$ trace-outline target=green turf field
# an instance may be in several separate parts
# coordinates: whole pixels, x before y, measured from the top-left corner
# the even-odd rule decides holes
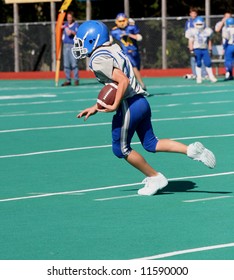
[[[142,153],[155,168],[169,178],[169,184],[160,194],[150,197],[143,197],[136,195],[144,176],[124,161],[116,158],[111,152],[111,126],[112,114],[98,113],[85,122],[75,117],[80,111],[94,103],[98,92],[102,86],[93,79],[82,79],[80,87],[55,87],[52,80],[0,81],[0,220],[1,260],[127,260],[131,259],[192,260],[234,260],[234,254],[234,159],[234,82],[223,82],[221,78],[215,85],[206,80],[200,86],[194,81],[181,78],[144,78],[152,97],[147,98],[152,108],[152,120],[156,135],[160,138],[173,138],[188,144],[199,140],[216,154],[217,166],[212,170],[180,154],[150,154],[143,150],[137,138],[133,138],[133,148]]]

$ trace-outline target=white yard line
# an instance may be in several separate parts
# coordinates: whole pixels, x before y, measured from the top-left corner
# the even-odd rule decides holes
[[[64,148],[65,149],[49,150],[41,151],[26,153],[18,154],[14,154],[2,155],[1,154],[0,159],[7,158],[21,157],[38,155],[56,153],[67,152],[83,150],[97,149],[110,148],[112,144],[108,144],[106,145],[88,146],[84,147]],[[234,135],[234,134],[223,134],[219,135],[204,135],[200,136],[184,137],[170,138],[173,140],[185,140],[198,139],[217,138],[233,137]],[[142,143],[138,142],[133,142],[132,145],[139,145]]]
[[[5,202],[21,200],[32,199],[54,196],[63,195],[68,195],[78,193],[83,193],[100,191],[112,189],[116,189],[125,187],[129,187],[133,186],[142,185],[142,182],[137,182],[135,183],[123,184],[119,185],[109,186],[94,188],[79,190],[68,191],[62,192],[47,193],[43,194],[27,196],[8,198],[6,198],[0,199],[0,202]],[[234,171],[230,171],[230,172],[217,173],[211,174],[198,175],[194,176],[190,176],[174,178],[169,178],[168,180],[170,181],[183,180],[201,178],[207,178],[211,177],[224,176],[233,175]]]
[[[182,250],[171,252],[166,253],[158,254],[151,256],[134,259],[137,260],[148,260],[161,259],[169,257],[191,253],[200,252],[202,251],[215,250],[223,248],[234,247],[234,243],[227,243],[225,244],[221,244],[209,246],[194,248],[190,249]]]

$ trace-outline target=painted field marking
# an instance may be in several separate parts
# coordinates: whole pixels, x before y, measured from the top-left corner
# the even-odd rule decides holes
[[[109,148],[113,145],[109,144],[106,144],[108,145],[103,145],[91,146],[81,147],[67,148],[55,150],[50,150],[34,152],[18,154],[14,154],[2,155],[1,154],[0,159],[7,158],[21,157],[38,155],[56,153],[67,152],[83,150],[96,149]],[[174,138],[170,138],[173,140],[184,140],[199,139],[216,138],[233,137],[234,135],[234,134],[224,134],[222,135],[212,135],[208,136],[206,135],[202,136],[182,137]],[[138,142],[133,142],[132,145],[139,145],[142,143]]]
[[[191,200],[186,200],[182,202],[185,202],[190,203],[204,201],[214,200],[227,198],[234,197],[232,196],[217,196],[215,197],[203,198]]]
[[[234,247],[234,243],[225,243],[227,244],[222,244],[209,246],[201,247],[190,249],[183,250],[171,252],[159,254],[151,256],[140,258],[134,259],[137,260],[146,260],[161,259],[174,256],[180,255],[197,252],[212,250],[220,249],[223,248]]]
[[[19,117],[34,116],[51,115],[68,114],[73,113],[77,113],[77,111],[56,111],[54,112],[48,112],[32,113],[28,113],[22,112],[24,113],[19,113],[19,112],[2,115],[0,115],[1,119],[3,117]]]
[[[109,122],[106,122],[102,123],[95,123],[72,125],[53,126],[45,127],[38,127],[26,128],[12,129],[4,130],[0,130],[0,133],[9,133],[27,131],[41,130],[58,129],[62,129],[73,128],[84,127],[99,126],[110,125],[113,123]],[[151,120],[152,122],[169,121],[188,120],[193,119],[204,119],[213,118],[230,117],[234,116],[234,113],[229,113],[227,114],[206,115],[202,115],[189,117],[190,116],[185,117],[167,118],[157,119],[153,119]]]
[[[16,95],[4,96],[0,96],[0,100],[5,100],[20,99],[29,99],[41,97],[46,98],[57,97],[57,95],[53,94],[33,94],[31,95]]]
[[[37,195],[27,196],[8,198],[0,199],[0,202],[5,202],[21,200],[32,199],[46,197],[61,195],[65,195],[77,193],[83,193],[100,191],[104,190],[115,189],[126,187],[136,186],[138,185],[142,185],[142,182],[136,182],[138,183],[133,183],[118,185],[110,186],[95,188],[79,190],[69,191],[62,192],[48,193]],[[232,175],[234,174],[234,170],[229,172],[218,173],[210,174],[200,175],[183,177],[173,178],[168,179],[168,181],[181,180],[193,179],[198,178],[203,178],[221,176]]]
[[[137,194],[133,195],[129,195],[123,196],[110,197],[102,198],[94,199],[94,201],[106,201],[110,200],[123,199],[133,197],[139,197],[139,195]]]

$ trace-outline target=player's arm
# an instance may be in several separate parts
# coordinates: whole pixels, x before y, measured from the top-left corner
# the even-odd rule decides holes
[[[192,52],[194,49],[194,39],[190,37],[188,43],[190,52]]]
[[[116,82],[118,85],[118,86],[114,103],[112,104],[114,105],[105,105],[106,109],[98,109],[98,111],[105,112],[109,112],[116,111],[119,106],[119,105],[123,98],[125,92],[129,84],[129,80],[127,76],[119,69],[118,68],[114,68],[112,75],[112,80]]]
[[[212,42],[209,38],[208,43],[208,50],[211,56],[212,52]]]
[[[137,41],[142,41],[143,38],[141,34],[137,33],[139,34],[133,34],[129,33],[128,36],[129,37]]]

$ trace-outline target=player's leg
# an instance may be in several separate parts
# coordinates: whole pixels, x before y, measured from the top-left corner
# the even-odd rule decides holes
[[[131,53],[127,53],[127,55],[133,67],[133,70],[136,78],[139,83],[144,90],[146,90],[146,87],[142,79],[140,71],[140,54],[137,52],[135,51]]]
[[[184,144],[170,139],[159,139],[157,144],[156,147],[156,152],[167,152],[176,153],[187,154],[187,145]]]
[[[64,44],[63,47],[63,57],[64,65],[64,69],[66,80],[62,85],[63,86],[67,86],[71,85],[71,77],[70,60],[70,52],[71,52],[70,48],[68,44]]]
[[[74,76],[74,85],[78,86],[79,84],[79,75],[78,62],[75,58],[72,53],[72,51],[70,51],[70,60],[71,68],[73,72]]]
[[[190,57],[190,61],[192,72],[192,79],[195,79],[196,77],[196,64],[195,57],[193,56]]]
[[[200,84],[201,82],[202,84],[202,67],[201,69],[202,65],[202,54],[200,50],[201,49],[195,49],[194,51],[195,55],[196,67],[196,82]]]
[[[216,163],[215,157],[213,153],[206,148],[199,142],[192,143],[188,146],[180,142],[175,141],[170,139],[157,139],[154,134],[151,122],[151,113],[149,108],[147,113],[145,113],[145,117],[141,121],[136,129],[137,133],[142,144],[145,149],[150,152],[162,152],[179,153],[187,155],[188,157],[198,161],[200,161],[210,168],[214,168]],[[141,109],[143,109],[143,105],[141,105]]]
[[[130,145],[133,136],[141,120],[144,116],[145,108],[149,107],[148,103],[144,97],[140,95],[137,95],[133,97],[123,101],[116,114],[113,118],[112,125],[112,148],[115,155],[120,158],[124,158],[129,164],[140,171],[146,176],[144,188],[141,189],[137,192],[141,195],[151,195],[155,194],[159,190],[166,186],[168,183],[167,179],[160,173],[159,173],[152,167],[148,164],[142,155],[132,149]],[[154,144],[157,140],[155,139]]]
[[[135,73],[136,78],[140,84],[143,89],[146,90],[147,90],[146,87],[146,86],[143,81],[139,70],[138,71],[137,67],[133,67],[134,75]]]
[[[213,73],[212,65],[210,55],[207,49],[205,50],[203,50],[203,58],[207,73],[211,82],[217,82],[217,80]]]
[[[225,53],[225,64],[226,70],[225,81],[232,80],[233,80],[233,75],[232,71],[233,65],[233,47],[232,45],[228,45],[226,48]]]

